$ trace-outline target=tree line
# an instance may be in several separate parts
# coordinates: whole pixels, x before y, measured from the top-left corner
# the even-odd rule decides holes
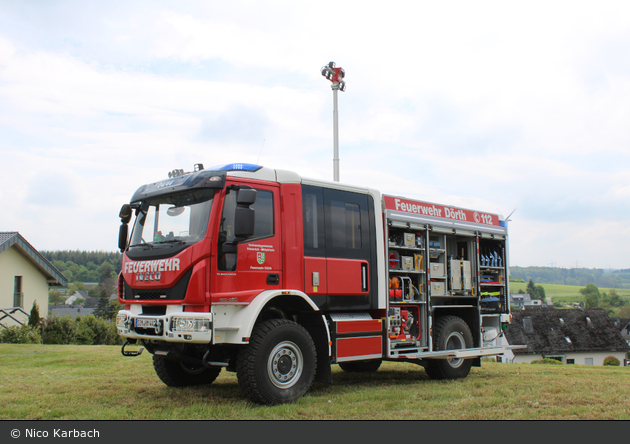
[[[115,276],[120,272],[122,264],[122,254],[117,252],[90,251],[70,250],[63,250],[59,251],[39,251],[43,256],[57,269],[67,278],[69,283],[80,282],[99,282],[113,274]]]
[[[42,255],[68,279],[68,285],[64,294],[58,289],[49,290],[49,304],[64,304],[67,297],[78,291],[84,291],[89,296],[99,301],[94,313],[95,317],[111,320],[115,318],[119,305],[117,301],[111,301],[110,296],[115,290],[117,277],[121,269],[122,263],[122,254],[115,252],[68,250],[60,251],[40,251]],[[99,283],[88,290],[85,282]],[[86,300],[77,300],[76,305],[82,305]]]

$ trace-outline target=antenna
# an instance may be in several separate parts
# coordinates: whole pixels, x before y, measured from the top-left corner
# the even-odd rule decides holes
[[[265,141],[267,139],[263,139],[263,141],[256,164],[260,164],[259,161],[260,163],[260,158],[264,147]]]

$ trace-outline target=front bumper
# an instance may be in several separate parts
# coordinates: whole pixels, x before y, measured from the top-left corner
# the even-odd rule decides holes
[[[213,313],[207,313],[173,311],[163,315],[152,315],[132,312],[131,310],[120,310],[117,315],[116,324],[119,336],[131,339],[158,340],[170,342],[195,343],[207,344],[212,342],[213,334]]]

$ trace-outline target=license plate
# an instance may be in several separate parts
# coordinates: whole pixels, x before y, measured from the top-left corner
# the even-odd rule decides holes
[[[153,318],[136,318],[135,321],[135,326],[138,328],[156,328],[158,324],[158,320]]]

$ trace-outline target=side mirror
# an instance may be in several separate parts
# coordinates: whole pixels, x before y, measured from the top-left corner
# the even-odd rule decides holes
[[[248,207],[256,202],[257,192],[254,188],[242,188],[238,190],[236,200],[237,206],[244,206]]]
[[[119,215],[123,224],[128,224],[131,218],[132,214],[132,209],[130,204],[124,204],[121,208]]]
[[[255,221],[255,210],[248,207],[237,207],[235,210],[234,235],[236,239],[243,240],[252,237],[254,233]]]
[[[121,217],[121,225],[119,229],[119,235],[118,244],[121,254],[126,249],[127,245],[128,228],[128,224],[131,218],[132,214],[132,209],[130,204],[124,204],[121,208],[119,214],[120,219]]]
[[[254,204],[257,196],[257,190],[250,188],[243,188],[238,191],[236,200],[237,204],[235,211],[234,228],[234,235],[236,239],[243,240],[252,237],[254,233],[255,223],[255,210],[249,207]]]
[[[127,246],[128,226],[126,223],[122,223],[119,229],[119,235],[118,246],[120,250],[121,254],[125,250]]]

